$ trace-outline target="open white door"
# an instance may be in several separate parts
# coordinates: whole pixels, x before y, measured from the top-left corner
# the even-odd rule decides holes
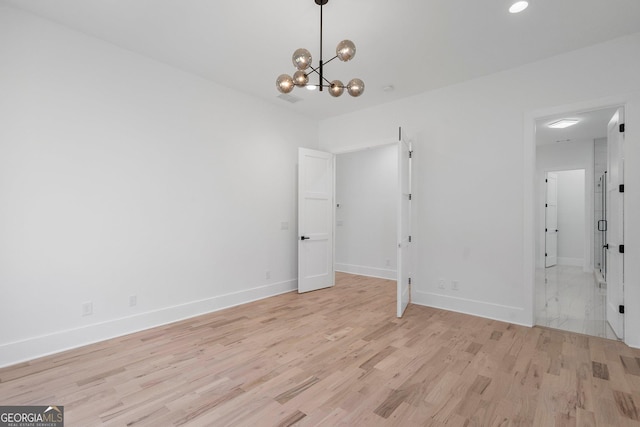
[[[397,316],[401,318],[410,301],[412,269],[411,238],[411,165],[412,148],[410,141],[403,141],[401,129],[400,132],[398,146],[398,186],[399,192],[398,217],[397,221],[398,231],[397,268]]]
[[[607,275],[606,279],[607,285],[607,305],[606,312],[607,320],[618,338],[624,339],[624,215],[624,194],[623,190],[624,178],[624,163],[623,146],[624,134],[621,130],[621,126],[624,122],[623,115],[623,109],[619,109],[614,115],[609,123],[607,144],[608,148],[607,173],[607,197],[606,204],[607,230],[606,255]]]
[[[298,199],[298,292],[301,293],[334,286],[333,232],[334,216],[334,154],[307,149],[299,148]]]
[[[547,172],[545,181],[546,181],[545,221],[545,267],[555,266],[557,263],[557,241],[558,237],[557,218],[558,211],[557,200],[557,174],[552,172]]]

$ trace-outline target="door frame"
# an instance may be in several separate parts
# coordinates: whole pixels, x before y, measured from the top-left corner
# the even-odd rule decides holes
[[[611,267],[608,275],[611,283],[607,283],[606,316],[607,321],[617,337],[624,339],[626,322],[625,315],[618,311],[620,306],[625,307],[625,277],[624,273],[625,261],[624,251],[619,252],[615,249],[616,245],[625,245],[624,192],[619,191],[618,185],[625,185],[624,162],[624,134],[617,129],[620,124],[625,123],[625,112],[624,107],[620,107],[612,117],[607,127],[607,139],[611,134],[612,129],[618,140],[619,144],[607,144],[607,184],[605,189],[606,195],[606,205],[608,222],[612,227],[608,228],[606,258],[607,265]],[[619,152],[611,153],[614,146]],[[616,297],[616,301],[608,298]],[[613,168],[616,162],[618,168]],[[619,220],[622,215],[622,221]]]
[[[536,121],[549,116],[567,114],[574,112],[619,107],[625,108],[625,120],[629,123],[640,123],[640,93],[631,93],[625,95],[611,96],[570,104],[551,106],[524,112],[523,135],[523,246],[523,279],[524,294],[523,309],[531,327],[535,325],[536,234],[538,224],[536,220],[537,199],[536,182],[538,175],[536,165]],[[629,132],[629,125],[625,137],[625,146],[630,149],[624,152],[629,158],[625,169],[628,181],[640,173],[640,132]],[[625,204],[625,231],[630,231],[625,236],[626,241],[640,241],[640,227],[629,224],[629,218],[640,213],[640,197],[632,198],[630,191],[626,198],[630,201]],[[623,342],[640,349],[640,310],[629,311],[625,315],[625,324],[630,325],[638,323],[639,327],[627,331]],[[625,282],[630,284],[640,281],[640,265],[635,265],[625,272]],[[640,296],[640,286],[624,286],[624,301],[631,301]],[[640,248],[631,249],[630,245],[627,256],[640,256]],[[628,176],[631,170],[634,176]]]

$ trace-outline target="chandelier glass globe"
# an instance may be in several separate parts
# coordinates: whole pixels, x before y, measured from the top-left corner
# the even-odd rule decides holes
[[[310,52],[307,49],[301,48],[295,51],[292,57],[292,61],[295,67],[299,70],[305,70],[311,65],[312,61],[312,57]]]
[[[330,95],[334,97],[338,97],[342,95],[344,91],[344,87],[343,83],[339,80],[333,80],[331,83],[329,90]]]
[[[348,61],[354,58],[356,51],[355,45],[352,41],[348,40],[344,40],[337,44],[336,50],[336,54],[339,59],[344,62]]]
[[[364,91],[364,87],[365,87],[364,83],[361,79],[355,78],[351,80],[350,80],[347,86],[348,93],[352,96],[355,97],[359,97]]]
[[[286,74],[282,74],[277,78],[276,83],[277,90],[284,94],[286,94],[292,91],[294,87],[294,82],[292,77]]]

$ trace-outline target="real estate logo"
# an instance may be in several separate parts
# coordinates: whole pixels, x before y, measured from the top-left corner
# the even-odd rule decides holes
[[[0,406],[0,427],[64,427],[64,406]]]

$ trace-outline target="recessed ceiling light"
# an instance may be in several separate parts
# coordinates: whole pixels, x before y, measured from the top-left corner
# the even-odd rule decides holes
[[[383,86],[383,91],[386,92],[391,92],[395,90],[393,89],[395,89],[393,85],[388,85],[384,87]]]
[[[528,1],[524,0],[514,2],[511,6],[510,5],[509,12],[513,14],[522,12],[523,11],[528,7],[529,3]]]
[[[563,119],[556,121],[549,124],[548,125],[549,128],[560,129],[566,128],[574,125],[578,123],[580,121],[576,119]]]

